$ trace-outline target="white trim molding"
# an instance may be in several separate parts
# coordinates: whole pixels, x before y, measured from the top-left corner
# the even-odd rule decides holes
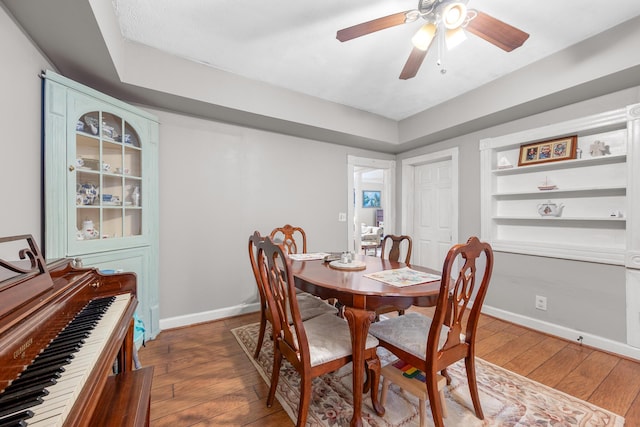
[[[347,157],[347,175],[348,179],[347,192],[347,198],[348,202],[347,211],[347,237],[349,245],[353,245],[352,250],[357,253],[359,242],[359,236],[354,233],[355,228],[359,230],[359,224],[354,224],[355,209],[354,192],[355,186],[354,177],[355,167],[364,167],[383,170],[384,177],[382,205],[384,212],[384,230],[385,234],[394,234],[395,224],[395,186],[396,164],[395,160],[389,160],[366,158],[349,155]]]
[[[640,348],[636,348],[632,346],[595,335],[532,318],[486,305],[485,303],[482,309],[483,314],[491,316],[519,325],[571,341],[575,341],[578,337],[582,337],[582,344],[605,351],[613,353],[638,360],[640,360]]]
[[[249,304],[245,304],[197,313],[193,313],[185,315],[162,319],[159,320],[160,330],[164,330],[178,328],[206,322],[208,322],[250,313],[258,312],[260,308],[259,303],[253,303]]]

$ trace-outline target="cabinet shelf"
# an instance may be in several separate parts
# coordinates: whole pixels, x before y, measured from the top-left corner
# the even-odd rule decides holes
[[[101,172],[95,169],[92,169],[88,167],[77,167],[77,171],[80,173],[84,173],[91,174],[99,175],[100,173]]]
[[[94,134],[83,131],[76,131],[77,134],[82,136],[85,137],[97,140],[101,139],[99,135],[94,135]]]
[[[559,195],[578,195],[591,196],[595,197],[600,195],[607,196],[613,194],[626,194],[626,186],[603,186],[601,187],[596,186],[592,187],[574,188],[547,190],[529,190],[509,192],[496,192],[491,195],[498,198],[516,198],[526,196],[530,198],[542,198],[555,197]]]
[[[496,251],[517,253],[529,255],[568,259],[582,261],[589,261],[610,264],[624,264],[625,250],[623,246],[615,248],[610,248],[606,253],[592,247],[580,245],[574,245],[563,243],[556,244],[552,246],[543,243],[531,242],[524,247],[520,241],[504,240],[499,240],[492,243],[492,247]]]
[[[626,222],[626,218],[622,217],[556,217],[546,216],[548,217],[534,216],[495,216],[491,218],[495,220],[514,221],[537,221],[548,222],[552,221],[573,222],[585,221],[610,222]]]
[[[490,172],[495,175],[506,175],[527,173],[532,172],[565,169],[578,168],[590,165],[594,165],[618,163],[622,163],[626,161],[626,154],[619,154],[615,155],[607,155],[603,156],[552,162],[532,165],[500,169],[494,169]]]

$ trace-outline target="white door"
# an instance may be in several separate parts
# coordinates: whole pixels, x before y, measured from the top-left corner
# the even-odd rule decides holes
[[[450,159],[416,166],[414,176],[414,203],[413,246],[412,263],[422,266],[440,270],[447,252],[452,245],[452,221],[454,217],[452,210],[453,206],[452,199],[452,163]]]

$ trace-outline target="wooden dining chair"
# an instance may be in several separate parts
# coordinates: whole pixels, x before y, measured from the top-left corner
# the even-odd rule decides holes
[[[406,235],[389,235],[384,236],[381,246],[381,257],[396,262],[403,262],[410,265],[410,261],[412,252],[412,240],[410,236]],[[402,261],[400,258],[401,252],[405,252],[405,257]]]
[[[288,254],[307,253],[307,239],[306,234],[303,228],[287,224],[281,227],[274,228],[270,234],[271,242],[280,243],[286,248]],[[334,306],[337,304],[337,300],[328,298],[327,303]]]
[[[267,322],[273,325],[273,318],[269,309],[264,288],[262,281],[261,275],[258,269],[257,247],[264,239],[257,230],[249,237],[249,242],[248,246],[251,265],[258,290],[260,306],[260,319],[259,334],[254,356],[257,359],[260,353],[262,346],[266,329]],[[305,320],[327,313],[335,315],[339,312],[335,307],[308,293],[302,292],[298,292],[297,297],[302,319]]]
[[[404,235],[385,235],[382,241],[380,257],[384,259],[388,259],[395,262],[403,262],[409,266],[412,250],[412,240],[410,236]],[[376,309],[376,313],[375,322],[379,321],[381,314],[397,311],[399,315],[404,315],[407,307],[385,306]],[[405,258],[400,260],[401,251],[405,253]]]
[[[446,367],[464,358],[469,388],[476,416],[480,419],[484,419],[477,388],[475,365],[475,337],[481,310],[490,280],[494,261],[492,247],[487,243],[480,242],[477,237],[471,237],[466,244],[455,244],[448,252],[443,264],[441,284],[433,318],[412,312],[371,324],[369,332],[378,338],[381,346],[385,347],[403,361],[424,372],[426,379],[425,383],[435,426],[442,427],[442,405],[438,390],[439,373],[446,376]],[[464,329],[463,320],[473,297],[473,301]]]
[[[280,243],[285,247],[289,254],[303,253],[307,253],[307,241],[306,234],[303,228],[299,227],[295,227],[289,224],[287,224],[282,227],[278,227],[272,230],[270,237],[273,242]]]
[[[267,406],[272,407],[277,387],[283,357],[287,359],[300,375],[300,398],[296,426],[301,427],[305,425],[311,397],[313,378],[336,370],[352,361],[352,348],[350,328],[346,321],[337,316],[326,314],[302,321],[298,300],[295,296],[295,288],[290,259],[286,255],[282,246],[273,243],[267,238],[258,244],[258,263],[267,299],[273,319],[274,347],[274,362],[269,393],[267,399]],[[384,411],[378,401],[378,389],[380,373],[380,362],[376,352],[378,340],[368,334],[366,338],[364,358],[366,377],[365,391],[369,390],[374,408],[381,416]]]

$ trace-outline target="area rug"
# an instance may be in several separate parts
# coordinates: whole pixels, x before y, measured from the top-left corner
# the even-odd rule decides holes
[[[475,417],[467,385],[464,363],[460,362],[447,369],[452,377],[452,384],[446,388],[445,394],[448,416],[444,421],[445,425],[469,427],[478,426],[552,426],[556,427],[581,426],[611,426],[620,427],[624,425],[624,418],[586,402],[563,393],[477,358],[476,366],[478,386],[485,419],[481,421]],[[315,379],[312,388],[312,398],[307,422],[308,426],[348,426],[352,415],[352,387],[351,364],[337,371]],[[362,412],[364,426],[410,427],[419,426],[418,399],[392,384],[389,390],[385,406],[386,412],[383,417],[377,416],[372,407],[369,395],[363,397]],[[231,330],[235,337],[268,385],[271,379],[273,348],[268,329],[259,358],[253,359],[259,324],[255,323]],[[300,377],[291,365],[284,361],[278,382],[277,399],[294,422],[297,418]],[[381,348],[379,354],[383,365],[392,361],[395,357]],[[428,425],[433,425],[430,412],[427,407]]]

